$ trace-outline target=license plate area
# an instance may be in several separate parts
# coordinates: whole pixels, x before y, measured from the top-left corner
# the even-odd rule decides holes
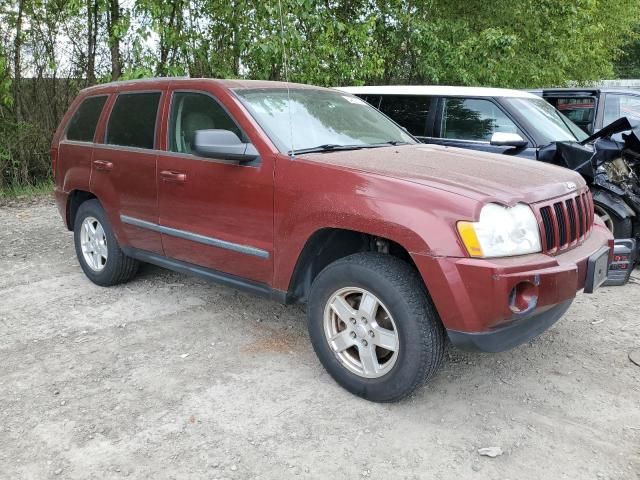
[[[588,261],[586,278],[584,290],[585,293],[593,293],[593,291],[599,287],[607,280],[609,259],[609,247],[603,247],[588,258]]]

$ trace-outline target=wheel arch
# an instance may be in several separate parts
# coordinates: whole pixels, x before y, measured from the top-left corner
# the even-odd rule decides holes
[[[77,189],[70,192],[67,199],[66,214],[65,220],[68,230],[72,231],[74,226],[76,215],[81,204],[89,200],[94,199],[99,200],[94,194],[85,190]]]
[[[592,189],[592,193],[594,204],[597,204],[610,210],[621,219],[625,219],[628,218],[633,219],[636,215],[632,208],[626,204],[623,199],[619,198],[604,190],[595,188],[597,189]]]
[[[342,228],[327,227],[317,230],[308,238],[298,257],[289,282],[287,297],[287,303],[306,303],[311,285],[316,277],[326,266],[335,261],[353,254],[363,252],[381,252],[403,260],[419,272],[408,250],[400,244],[388,238],[364,232]]]

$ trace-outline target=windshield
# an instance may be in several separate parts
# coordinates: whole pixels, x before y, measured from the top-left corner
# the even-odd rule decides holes
[[[559,112],[551,105],[544,100],[539,98],[505,98],[504,102],[519,112],[526,121],[538,140],[539,147],[555,141],[581,141],[587,138],[587,134],[570,120]]]
[[[411,136],[378,111],[357,97],[341,92],[326,90],[291,88],[289,92],[283,88],[258,89],[236,90],[237,94],[261,126],[282,152],[298,152],[309,149],[326,150],[342,147],[364,148],[389,144],[417,143]]]

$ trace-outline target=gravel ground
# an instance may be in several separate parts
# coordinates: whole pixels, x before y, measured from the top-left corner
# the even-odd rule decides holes
[[[449,350],[443,370],[427,386],[400,404],[379,405],[360,400],[338,387],[321,367],[309,345],[301,307],[288,307],[147,265],[131,283],[109,289],[97,287],[85,278],[75,259],[71,234],[65,230],[51,199],[11,202],[0,209],[0,478],[175,478],[280,479],[284,478],[465,479],[640,479],[640,368],[629,361],[628,353],[640,347],[640,271],[626,287],[603,288],[593,295],[579,295],[566,317],[538,340],[503,354],[481,355]],[[482,447],[501,447],[502,455],[492,458],[477,453]]]

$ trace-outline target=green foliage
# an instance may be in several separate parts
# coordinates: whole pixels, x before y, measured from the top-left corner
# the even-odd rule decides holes
[[[12,85],[11,78],[7,63],[7,58],[3,55],[0,49],[0,109],[5,108],[11,107],[13,100],[11,93],[12,89],[11,87]]]
[[[34,183],[20,184],[16,184],[5,187],[0,187],[0,201],[7,199],[40,197],[41,196],[51,195],[55,185],[51,179],[46,180],[38,181]]]
[[[13,122],[6,119],[0,118],[0,187],[5,188],[12,185],[34,184],[51,178],[51,171],[48,151],[50,142],[50,134],[36,125],[25,122]],[[30,150],[25,154],[25,145]]]
[[[47,148],[51,134],[79,86],[94,82],[107,82],[121,70],[123,80],[157,76],[180,76],[285,80],[329,86],[360,84],[448,84],[530,88],[582,83],[618,75],[640,77],[640,2],[636,0],[431,0],[130,0],[0,0],[0,184],[27,182],[48,176]],[[22,75],[34,77],[34,83],[25,89],[25,79],[12,83],[13,67],[18,52]],[[22,27],[21,36],[15,36],[20,18]]]
[[[622,47],[620,56],[614,67],[615,77],[617,78],[630,79],[640,79],[640,26],[639,24],[631,38],[631,41]]]
[[[391,17],[397,19],[384,24],[377,32],[385,39],[391,39],[389,59],[392,52],[401,52],[402,58],[384,64],[389,69],[384,76],[384,82],[405,81],[413,83],[434,83],[468,85],[486,85],[519,88],[531,88],[543,86],[564,85],[572,81],[583,83],[612,75],[612,65],[617,55],[619,46],[627,40],[632,29],[640,20],[640,3],[635,0],[606,1],[586,0],[565,1],[561,0],[497,0],[489,3],[484,0],[468,0],[461,2],[434,0],[407,9],[402,1],[397,10],[404,15]]]

